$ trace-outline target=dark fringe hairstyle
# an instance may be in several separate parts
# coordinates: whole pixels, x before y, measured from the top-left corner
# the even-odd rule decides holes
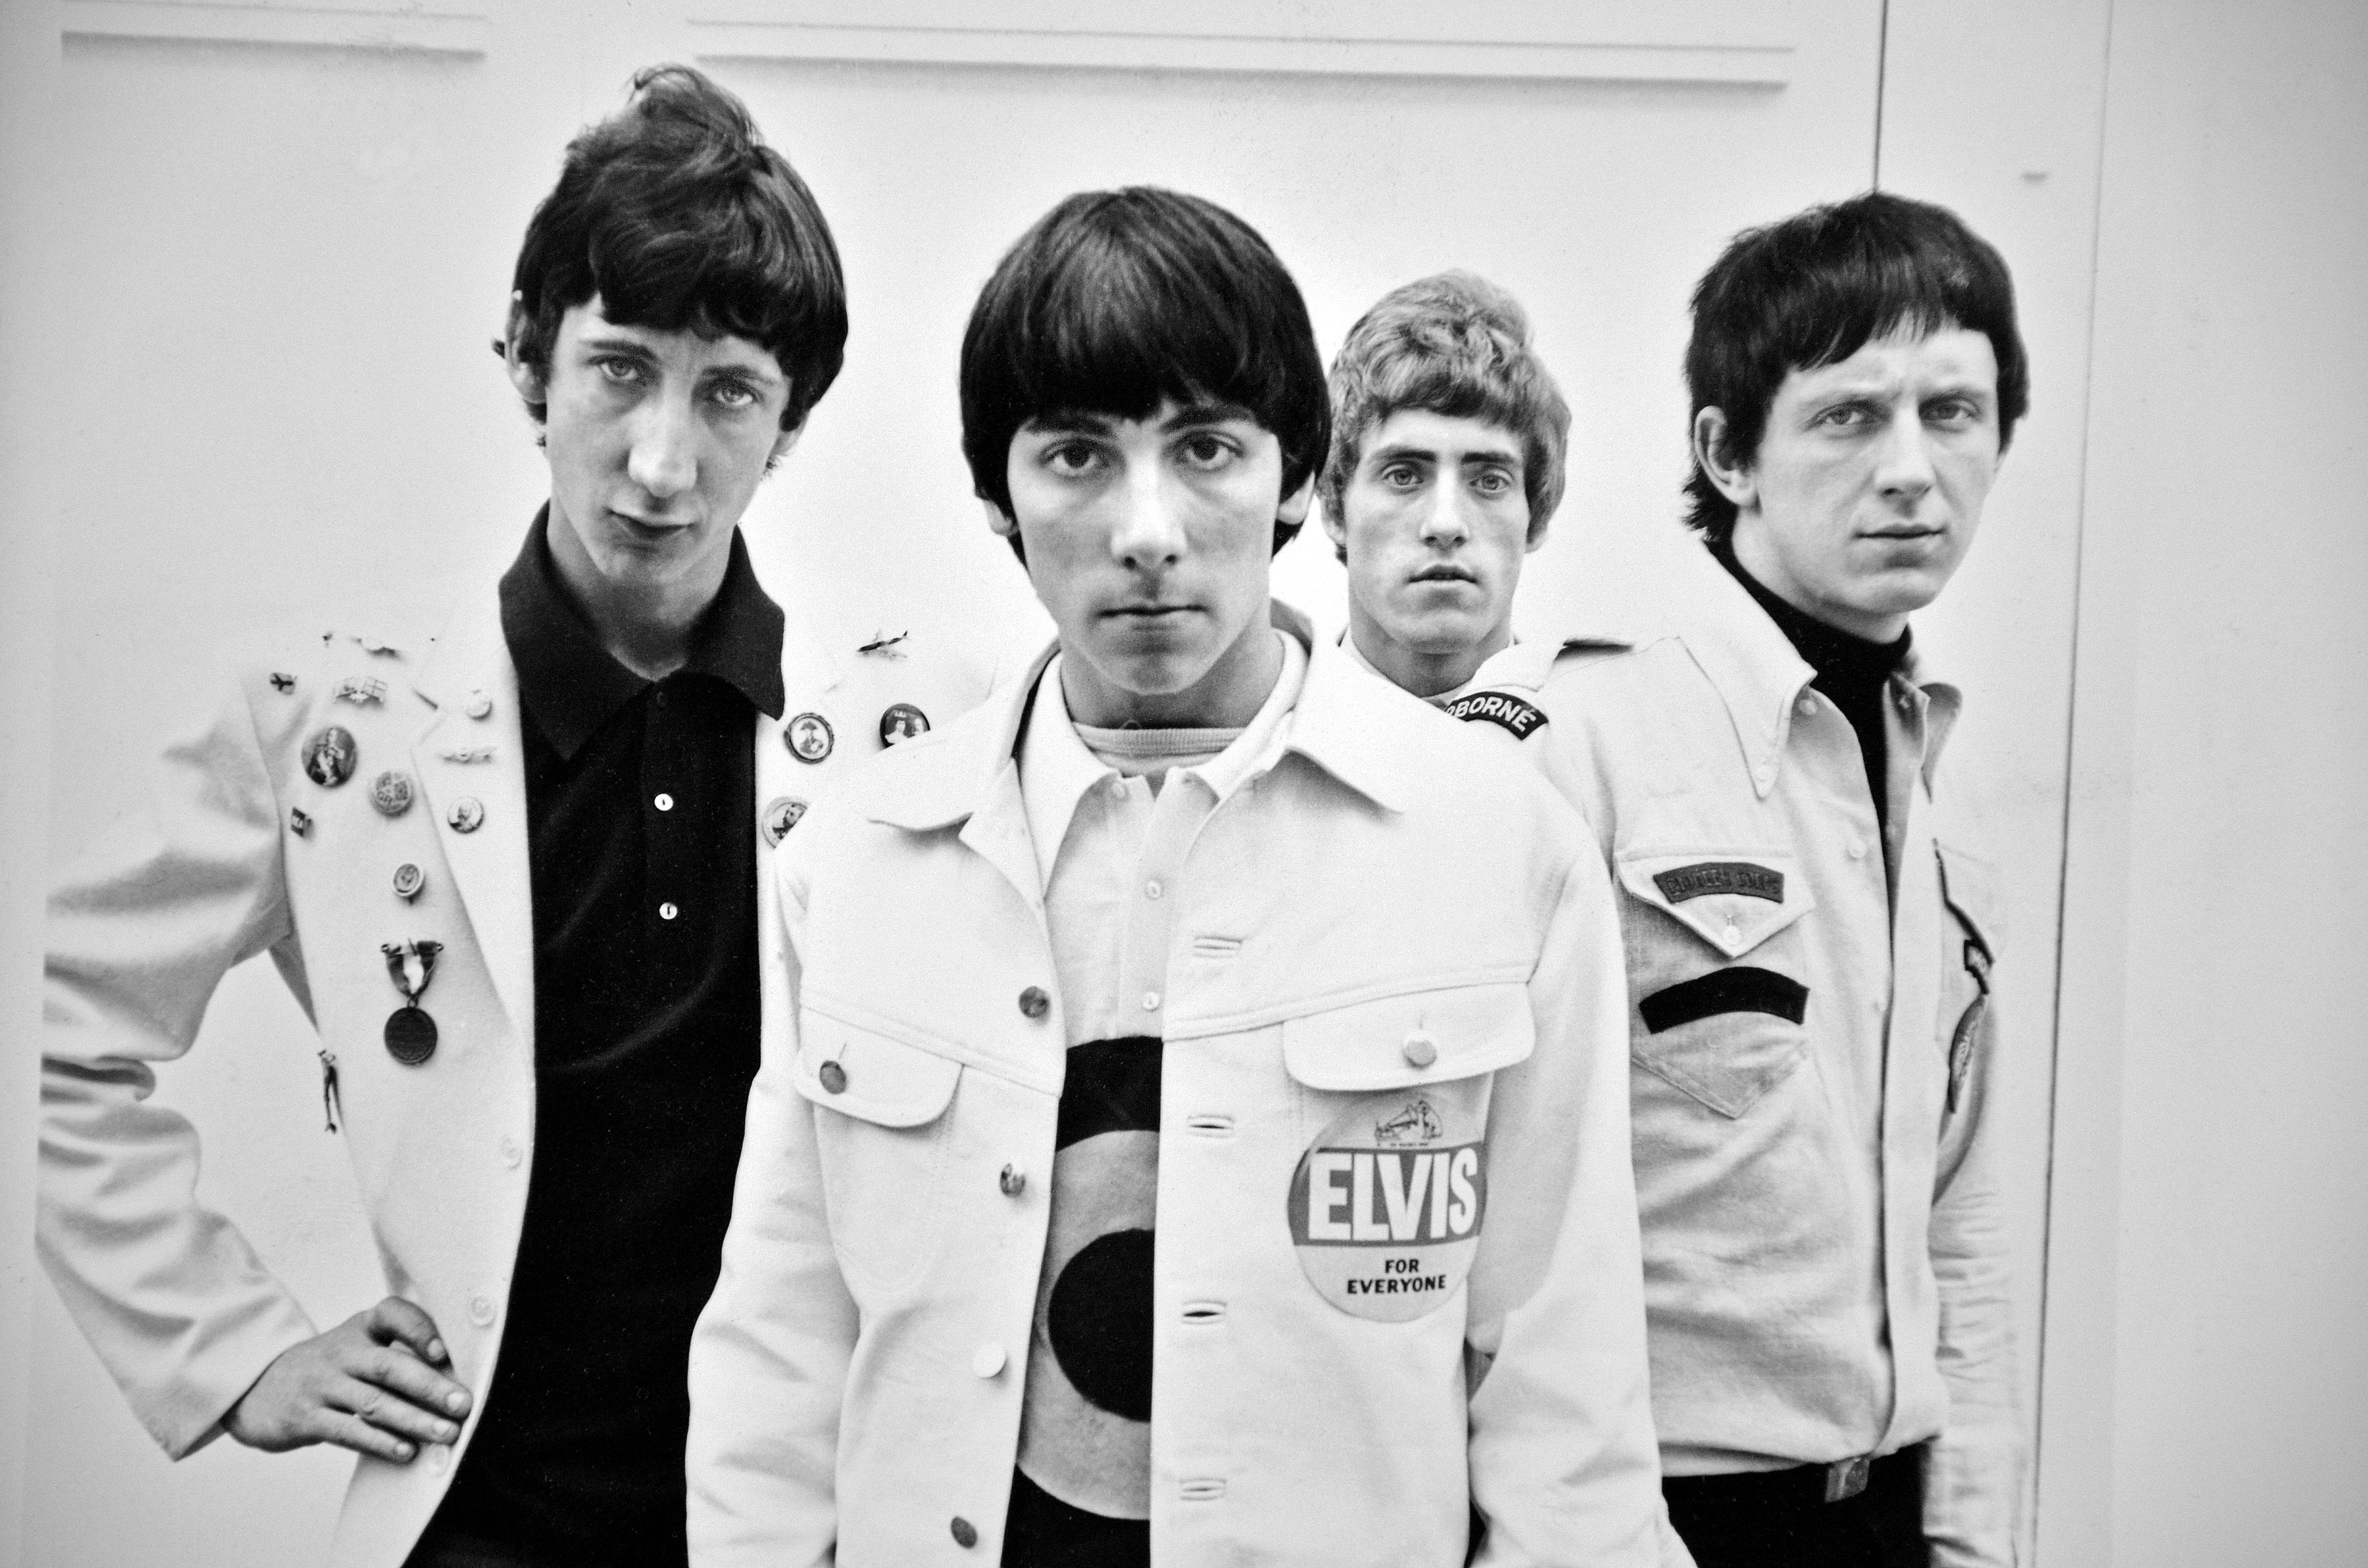
[[[561,319],[567,310],[598,296],[609,321],[662,331],[690,330],[704,337],[738,336],[761,346],[779,361],[791,385],[781,427],[797,428],[841,369],[848,323],[841,264],[829,229],[806,186],[781,154],[764,143],[740,100],[689,66],[659,65],[636,74],[629,105],[570,142],[560,179],[532,215],[514,271],[516,352],[544,379]],[[542,422],[547,405],[529,401],[529,413]]]
[[[1722,460],[1741,462],[1756,458],[1774,397],[1787,375],[1847,360],[1868,342],[1904,327],[1921,334],[1956,326],[1987,335],[1997,358],[2000,449],[2029,405],[2029,371],[2017,324],[2011,276],[2000,255],[1946,208],[1880,191],[1873,191],[1739,233],[1700,281],[1692,296],[1692,330],[1684,362],[1691,400],[1689,426],[1703,407],[1719,407],[1728,421]],[[1695,460],[1685,487],[1691,504],[1687,524],[1714,541],[1727,538],[1737,513]]]
[[[1285,267],[1259,235],[1239,219],[1202,198],[1139,187],[1072,195],[1045,214],[1003,257],[976,301],[964,335],[959,370],[963,449],[978,495],[1010,516],[1008,460],[1013,437],[1032,419],[1086,413],[1123,419],[1145,419],[1165,402],[1238,405],[1278,437],[1283,458],[1282,496],[1292,494],[1315,472],[1329,443],[1329,412],[1322,365],[1303,299]],[[1298,529],[1278,520],[1274,548],[1279,551]]]

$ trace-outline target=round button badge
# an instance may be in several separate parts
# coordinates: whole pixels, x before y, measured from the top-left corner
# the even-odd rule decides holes
[[[464,834],[474,832],[482,824],[484,815],[484,806],[476,798],[465,796],[455,801],[448,813],[448,823],[454,831]]]
[[[302,764],[307,776],[323,788],[338,788],[352,776],[358,760],[358,744],[352,733],[342,726],[331,725],[313,733],[304,744],[302,753]]]
[[[783,796],[774,799],[766,805],[761,819],[761,830],[768,846],[778,846],[806,812],[809,802],[797,797]]]
[[[1372,1321],[1406,1322],[1424,1316],[1445,1303],[1464,1282],[1476,1255],[1486,1200],[1485,1138],[1458,1085],[1442,1085],[1364,1096],[1326,1128],[1303,1154],[1289,1187],[1288,1223],[1303,1270],[1320,1294],[1347,1313]]]
[[[931,725],[926,715],[917,707],[899,701],[892,705],[882,712],[879,725],[879,734],[883,746],[893,746],[916,738],[928,731]]]
[[[391,819],[402,816],[411,808],[414,801],[414,787],[407,775],[398,770],[386,770],[376,776],[371,784],[371,803],[379,813]]]
[[[805,711],[796,715],[788,722],[783,730],[784,743],[793,756],[807,763],[820,763],[829,756],[835,744],[835,733],[829,722],[818,712]]]
[[[416,863],[405,862],[397,867],[393,877],[393,889],[396,895],[406,902],[413,900],[424,890],[426,880],[423,870]]]

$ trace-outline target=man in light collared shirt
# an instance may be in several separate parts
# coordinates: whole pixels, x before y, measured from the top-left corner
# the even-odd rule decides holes
[[[977,1560],[1024,1568],[1165,1564],[1656,1565],[1664,1529],[1645,1378],[1617,924],[1601,860],[1568,806],[1470,733],[1363,675],[1269,596],[1269,558],[1302,523],[1327,441],[1322,370],[1297,288],[1257,233],[1205,200],[1143,188],[1071,197],[1020,240],[983,291],[962,347],[964,445],[993,528],[1012,541],[1060,636],[1002,700],[912,743],[814,809],[780,864],[797,1040],[768,1054],[755,1087],[723,1273],[693,1344],[690,1540],[700,1565]]]
[[[1875,193],[1740,236],[1698,287],[1688,367],[1694,413],[1693,517],[1708,549],[1673,592],[1676,634],[1617,657],[1554,642],[1474,660],[1453,706],[1507,728],[1589,819],[1620,889],[1632,1005],[1634,1124],[1656,1410],[1672,1519],[1704,1568],[1996,1566],[2014,1562],[2024,1445],[2014,1404],[1992,1096],[1993,874],[1968,842],[1937,765],[1960,699],[1909,648],[1907,617],[1935,598],[1963,557],[2029,387],[2009,275],[1996,253],[1941,208]],[[1360,556],[1387,526],[1342,417],[1332,467],[1352,585],[1366,590]]]

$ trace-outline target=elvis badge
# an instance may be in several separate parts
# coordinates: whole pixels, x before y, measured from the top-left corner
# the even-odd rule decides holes
[[[1420,1087],[1363,1097],[1327,1127],[1304,1153],[1293,1175],[1288,1199],[1290,1229],[1303,1271],[1320,1294],[1350,1315],[1378,1322],[1411,1322],[1443,1305],[1465,1281],[1478,1249],[1487,1196],[1485,1133],[1459,1094]]]

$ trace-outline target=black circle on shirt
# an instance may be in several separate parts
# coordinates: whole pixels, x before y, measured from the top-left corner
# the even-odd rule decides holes
[[[1152,1405],[1154,1233],[1142,1228],[1105,1233],[1074,1255],[1053,1285],[1046,1308],[1045,1329],[1062,1370],[1081,1395],[1096,1407],[1131,1421],[1148,1422]]]

